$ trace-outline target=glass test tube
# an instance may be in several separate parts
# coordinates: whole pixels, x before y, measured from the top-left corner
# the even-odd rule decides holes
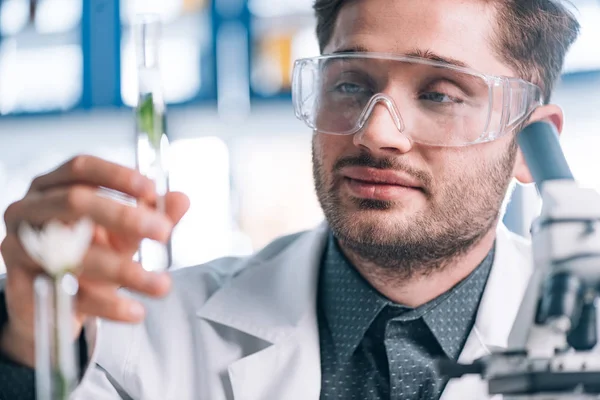
[[[134,26],[134,38],[136,50],[138,81],[138,103],[135,110],[136,120],[136,151],[137,167],[140,172],[154,181],[158,195],[157,210],[165,212],[164,196],[169,191],[169,180],[167,162],[169,143],[166,126],[166,109],[160,72],[159,60],[161,29],[161,22],[157,15],[139,15]],[[167,269],[171,264],[172,260],[170,243],[164,244],[146,239],[142,242],[139,252],[139,259],[145,269],[153,271],[161,271]]]
[[[73,319],[74,305],[74,299],[78,291],[78,281],[72,274],[66,274],[55,278],[51,278],[45,275],[39,275],[34,281],[35,305],[35,364],[36,400],[68,400],[77,386],[79,370],[77,359],[77,343],[74,337]]]

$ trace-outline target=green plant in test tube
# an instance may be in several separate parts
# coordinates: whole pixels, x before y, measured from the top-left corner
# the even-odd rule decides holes
[[[135,109],[136,129],[136,150],[137,166],[140,172],[154,181],[158,195],[157,208],[164,213],[164,201],[163,197],[169,190],[168,168],[167,164],[169,143],[166,124],[166,107],[163,90],[159,63],[161,31],[161,24],[159,16],[144,14],[137,17],[134,27],[134,39],[136,51],[138,82],[138,103]],[[165,270],[171,263],[170,242],[166,245],[145,239],[141,245],[139,253],[141,263],[147,270]]]

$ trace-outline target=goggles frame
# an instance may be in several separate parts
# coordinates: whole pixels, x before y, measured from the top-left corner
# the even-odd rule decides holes
[[[390,97],[381,93],[374,94],[362,112],[353,131],[341,133],[322,131],[318,129],[312,121],[312,117],[306,108],[302,98],[302,70],[308,65],[315,65],[327,60],[344,59],[368,59],[397,61],[427,66],[447,69],[472,76],[480,79],[488,85],[490,106],[488,112],[486,127],[476,140],[460,144],[432,144],[425,142],[420,142],[430,145],[445,147],[460,147],[492,141],[501,137],[512,131],[528,119],[536,108],[543,105],[542,92],[539,86],[520,78],[485,74],[473,69],[431,59],[411,56],[405,56],[389,53],[365,52],[347,52],[322,55],[308,58],[302,58],[295,61],[292,76],[292,100],[296,117],[301,120],[312,130],[328,134],[345,135],[352,135],[362,130],[366,121],[365,114],[374,97]],[[494,108],[494,88],[500,88],[502,92],[502,114],[497,131],[490,130],[490,125]],[[395,121],[398,117],[392,112],[392,116]],[[513,104],[519,100],[521,104]],[[515,110],[516,105],[519,109]]]

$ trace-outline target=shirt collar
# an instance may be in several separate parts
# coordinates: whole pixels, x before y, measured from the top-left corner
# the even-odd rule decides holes
[[[396,309],[393,320],[404,321],[422,318],[448,357],[457,359],[465,341],[452,338],[460,337],[466,339],[472,327],[480,300],[490,271],[494,256],[494,247],[479,266],[466,278],[450,290],[437,298],[417,308],[413,309],[393,303],[373,288],[356,270],[342,252],[334,236],[330,233],[324,258],[319,287],[320,306],[324,315],[338,356],[344,361],[351,356],[360,343],[373,321],[386,306]],[[453,324],[446,323],[449,314],[453,316]],[[457,331],[459,335],[447,335],[450,329]]]
[[[471,274],[443,295],[421,307],[430,306],[429,310],[423,314],[423,319],[448,357],[452,359],[457,360],[468,336],[474,324],[480,301],[484,291],[494,257],[495,245],[487,256]],[[452,317],[452,323],[448,324],[448,316]],[[453,334],[449,334],[452,329]]]
[[[373,288],[355,269],[339,248],[337,243],[332,234],[330,234],[325,254],[319,287],[320,303],[338,356],[344,360],[350,357],[363,338],[370,325],[384,307],[390,302]]]

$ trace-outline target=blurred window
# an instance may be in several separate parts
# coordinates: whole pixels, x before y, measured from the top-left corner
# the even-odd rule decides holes
[[[2,0],[0,8],[0,96],[0,114],[24,112],[38,112],[70,109],[75,107],[82,95],[83,75],[83,66],[80,29],[83,0]]]
[[[573,11],[581,26],[580,35],[578,39],[573,45],[565,58],[564,73],[574,73],[588,71],[596,71],[600,70],[600,47],[598,43],[600,36],[600,1],[596,0],[579,0],[574,3],[576,7]],[[567,6],[572,3],[564,2]]]
[[[122,86],[121,91],[123,102],[128,105],[134,105],[137,101],[137,80],[135,47],[131,33],[131,27],[135,20],[137,14],[146,13],[151,13],[160,15],[163,24],[160,60],[161,71],[166,101],[170,103],[180,103],[193,99],[203,90],[203,86],[209,82],[202,82],[202,65],[208,61],[207,55],[210,41],[210,18],[208,10],[208,0],[122,0],[121,5],[122,28],[121,61]]]
[[[187,267],[204,263],[217,258],[229,255],[244,255],[252,253],[252,244],[249,238],[238,230],[234,215],[231,197],[230,155],[228,147],[222,139],[215,137],[203,137],[177,140],[172,144],[170,152],[170,180],[171,190],[184,192],[190,198],[190,209],[178,225],[173,236],[173,268]]]
[[[315,25],[312,10],[312,1],[300,0],[283,0],[275,2],[267,0],[250,0],[248,5],[252,18],[252,33],[253,39],[252,48],[251,83],[254,94],[265,97],[289,93],[291,88],[291,74],[294,60],[299,58],[318,55],[319,51],[315,33]]]
[[[237,137],[230,145],[232,172],[234,180],[233,186],[237,205],[237,217],[241,230],[249,236],[255,249],[261,248],[277,237],[313,228],[324,218],[316,197],[313,181],[311,161],[311,133],[301,134],[294,128],[282,129],[280,136],[267,136]]]

